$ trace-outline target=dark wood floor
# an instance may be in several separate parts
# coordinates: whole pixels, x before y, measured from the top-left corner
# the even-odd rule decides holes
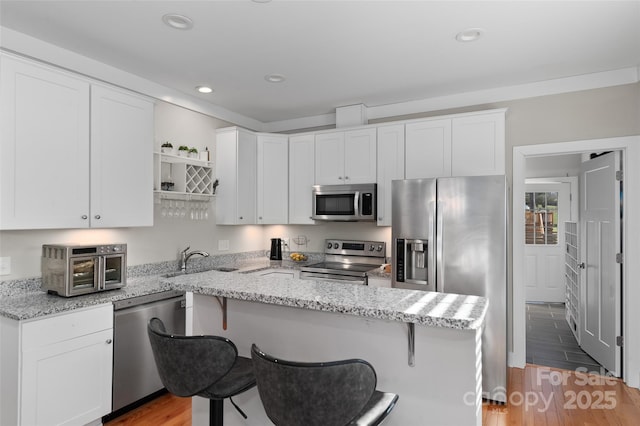
[[[565,306],[561,303],[527,303],[526,310],[527,333],[526,338],[526,363],[553,367],[576,371],[580,367],[586,368],[590,372],[605,372],[598,363],[580,348],[565,318]]]

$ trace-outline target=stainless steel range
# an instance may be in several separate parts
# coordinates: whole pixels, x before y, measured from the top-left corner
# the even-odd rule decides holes
[[[325,261],[323,262],[302,267],[300,275],[300,279],[317,279],[346,281],[368,285],[368,272],[379,267],[385,263],[386,255],[386,243],[374,241],[360,241],[327,239],[325,243]]]

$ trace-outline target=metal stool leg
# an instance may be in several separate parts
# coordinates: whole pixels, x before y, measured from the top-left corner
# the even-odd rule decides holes
[[[209,426],[223,426],[224,402],[221,398],[220,400],[210,399]]]

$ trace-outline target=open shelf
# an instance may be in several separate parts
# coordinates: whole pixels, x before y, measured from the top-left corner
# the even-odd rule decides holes
[[[208,201],[215,195],[213,186],[214,180],[212,162],[197,159],[167,154],[154,153],[154,188],[157,203],[161,199],[188,200],[199,201]],[[162,188],[168,182],[174,183],[169,190]]]

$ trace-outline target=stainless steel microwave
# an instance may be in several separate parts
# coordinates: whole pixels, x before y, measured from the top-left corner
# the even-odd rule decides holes
[[[52,294],[68,297],[121,288],[126,285],[127,253],[127,244],[109,244],[107,245],[43,245],[42,252],[42,288]]]
[[[352,184],[350,185],[317,185],[313,186],[313,204],[312,219],[326,221],[376,221],[377,189],[376,184]]]

